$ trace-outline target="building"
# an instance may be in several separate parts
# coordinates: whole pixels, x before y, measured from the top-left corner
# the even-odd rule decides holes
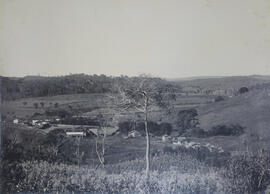
[[[19,120],[18,119],[14,119],[13,122],[14,124],[18,124],[19,122]]]
[[[79,132],[66,132],[67,137],[68,136],[75,137],[82,137],[86,136],[86,133],[81,131]]]

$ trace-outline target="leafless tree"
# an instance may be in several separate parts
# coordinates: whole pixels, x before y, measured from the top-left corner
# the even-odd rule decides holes
[[[76,144],[76,149],[75,154],[77,161],[77,165],[80,166],[80,160],[81,162],[83,155],[84,157],[84,152],[81,152],[80,150],[80,146],[81,138],[83,137],[79,136],[75,138],[77,139],[75,140]]]
[[[148,182],[149,178],[150,162],[150,140],[148,124],[149,119],[149,115],[151,111],[156,110],[162,108],[168,108],[169,102],[170,100],[175,99],[174,90],[172,86],[167,84],[162,80],[158,78],[154,78],[147,76],[142,76],[135,78],[133,80],[127,79],[125,83],[119,86],[119,91],[120,97],[119,104],[123,112],[129,109],[132,109],[144,115],[144,123],[146,139],[146,148],[145,152],[146,166],[145,174],[146,172],[146,181]]]
[[[112,108],[113,104],[112,97],[108,95],[104,95],[102,99],[101,98],[102,103],[104,106],[104,110],[106,110],[106,113],[100,111],[100,114],[97,115],[97,119],[99,123],[99,129],[98,129],[96,134],[97,136],[95,139],[95,147],[96,153],[98,157],[100,163],[98,164],[96,168],[97,168],[101,165],[104,169],[105,163],[105,158],[106,144],[106,140],[108,132],[108,128],[111,127],[114,119],[115,114],[115,110],[113,106]]]

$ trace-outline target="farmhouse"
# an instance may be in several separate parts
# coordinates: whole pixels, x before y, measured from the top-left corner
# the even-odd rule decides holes
[[[13,122],[14,124],[18,124],[19,122],[19,120],[18,119],[14,119]]]
[[[83,132],[79,131],[81,132],[66,132],[67,137],[68,136],[75,137],[83,137],[87,135],[85,134],[87,133]]]

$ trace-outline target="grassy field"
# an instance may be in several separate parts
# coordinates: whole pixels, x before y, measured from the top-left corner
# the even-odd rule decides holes
[[[259,142],[259,146],[263,146],[264,149],[269,149],[268,141],[270,138],[270,121],[269,117],[270,103],[270,91],[266,89],[267,90],[256,90],[219,102],[213,102],[214,96],[200,96],[202,95],[187,96],[177,95],[176,101],[171,102],[177,110],[181,110],[195,108],[198,110],[199,127],[207,131],[211,129],[213,126],[238,124],[245,128],[246,134],[249,133],[254,137],[249,141]],[[93,117],[101,113],[105,114],[109,112],[105,102],[109,100],[106,96],[99,94],[74,94],[70,95],[64,95],[48,97],[28,98],[11,101],[4,101],[1,109],[2,115],[12,119],[17,118],[27,119],[36,113],[41,113],[46,120],[45,110],[55,110],[55,103],[59,103],[57,109],[62,109],[70,112],[74,115],[79,115],[89,117]],[[229,150],[234,151],[239,149],[243,150],[244,146],[242,141],[244,137],[228,137],[204,138],[203,141],[206,141],[223,146]],[[157,111],[150,114],[150,119],[158,121],[165,121],[174,122],[174,120],[164,116],[162,112]],[[134,115],[133,111],[129,113],[120,115],[118,120],[125,120],[130,118]],[[35,108],[33,103],[38,103],[39,107]],[[42,102],[44,103],[44,108],[39,104]],[[73,128],[76,126],[71,126],[69,127]]]
[[[67,110],[73,109],[74,111],[79,110],[82,112],[90,112],[94,109],[99,108],[107,108],[106,103],[110,100],[107,96],[103,94],[72,94],[68,95],[62,95],[45,97],[27,98],[19,99],[12,101],[3,101],[2,108],[2,112],[5,116],[8,113],[17,117],[22,118],[32,116],[36,112],[40,113],[44,113],[44,110],[49,109],[55,108],[55,103],[58,104],[57,108],[62,109],[69,109]],[[185,96],[177,95],[176,101],[172,101],[173,105],[177,106],[181,106],[183,108],[191,106],[197,106],[201,104],[204,104],[212,102],[214,97],[208,96]],[[34,103],[38,103],[38,108],[35,108]],[[41,107],[40,103],[44,103],[44,107]]]

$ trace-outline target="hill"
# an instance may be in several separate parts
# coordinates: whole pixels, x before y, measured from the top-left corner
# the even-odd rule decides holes
[[[244,86],[247,87],[253,87],[257,85],[268,83],[270,82],[270,77],[268,76],[262,76],[254,75],[252,76],[241,76],[221,77],[204,77],[185,79],[179,79],[171,80],[175,83],[179,85],[184,88],[187,87],[193,87],[198,88],[201,90],[216,90],[221,89],[225,90],[232,89],[238,90],[240,88]]]
[[[98,93],[100,94],[109,92],[116,93],[115,86],[120,85],[125,85],[131,82],[136,82],[139,77],[129,77],[125,76],[115,77],[103,75],[97,75],[75,74],[70,74],[72,75],[47,77],[43,76],[27,76],[18,78],[14,77],[0,77],[1,85],[1,92],[3,100],[13,100],[23,98],[35,97],[52,96],[70,94],[87,94]],[[160,84],[165,86],[170,83],[164,79],[156,78],[151,78]]]
[[[213,127],[222,125],[227,126],[236,125],[244,127],[245,131],[245,136],[249,136],[251,142],[264,143],[269,146],[266,142],[270,141],[270,88],[269,86],[262,89],[255,89],[251,91],[235,97],[223,101],[205,105],[198,108],[198,118],[200,123],[200,127],[208,131],[212,129]],[[237,140],[240,141],[241,138]]]

